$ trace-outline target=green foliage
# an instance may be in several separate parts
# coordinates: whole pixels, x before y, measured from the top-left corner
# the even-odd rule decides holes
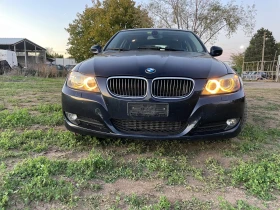
[[[242,200],[238,200],[236,201],[236,205],[233,205],[227,201],[221,198],[219,199],[220,201],[220,208],[223,210],[260,210],[260,208],[258,208],[249,204],[246,202]]]
[[[89,145],[93,146],[98,143],[95,138],[86,137],[81,139],[83,137],[76,137],[73,133],[66,131],[55,131],[54,129],[50,129],[46,131],[40,130],[26,130],[22,133],[18,133],[12,130],[5,130],[0,133],[0,147],[2,151],[2,154],[0,154],[0,158],[13,157],[16,155],[24,154],[26,153],[21,153],[18,151],[34,152],[39,152],[46,151],[49,147],[53,146],[57,146],[58,148],[65,149],[74,149],[78,150]],[[15,149],[19,152],[16,153],[9,151]]]
[[[168,200],[167,196],[162,196],[154,198],[148,195],[142,196],[144,195],[136,195],[134,192],[132,195],[128,195],[123,198],[122,196],[118,194],[115,196],[114,205],[111,205],[109,209],[116,209],[145,210],[172,210],[170,209],[179,210],[187,209],[196,210],[209,210],[213,209],[213,206],[211,201],[203,201],[197,198],[194,198],[190,200],[172,202]],[[128,204],[127,208],[124,208],[125,204]]]
[[[61,104],[41,104],[34,110],[36,110],[42,113],[58,112],[62,112],[62,109]]]
[[[153,24],[151,20],[148,15],[147,11],[139,6],[135,6],[135,2],[132,0],[106,0],[101,2],[97,1],[92,7],[86,7],[84,12],[81,14],[77,14],[77,18],[72,22],[66,30],[69,34],[68,44],[71,46],[68,49],[69,54],[73,57],[79,62],[93,56],[90,51],[90,47],[95,44],[99,44],[104,46],[107,41],[118,31],[125,28],[144,28],[151,27]]]
[[[251,124],[247,124],[241,133],[239,137],[243,140],[246,140],[250,142],[257,143],[264,143],[272,141],[273,139],[278,138],[280,137],[280,131],[279,129],[269,128],[269,129],[257,126],[255,126]]]
[[[0,99],[0,111],[4,110],[5,109],[6,109],[4,101],[5,100],[1,101]]]
[[[220,165],[218,161],[213,158],[210,157],[205,161],[206,167],[208,171],[211,175],[206,177],[206,182],[208,183],[208,187],[211,188],[226,186],[227,181],[227,174],[225,169]]]
[[[137,195],[133,193],[132,195],[128,196],[125,197],[124,201],[131,206],[132,206],[137,209],[141,209],[139,208],[147,203],[147,202],[145,198]]]
[[[202,172],[200,169],[196,168],[190,166],[185,156],[178,156],[177,157],[171,158],[170,159],[164,158],[140,158],[138,161],[139,167],[141,167],[146,171],[147,169],[148,174],[154,174],[154,176],[163,179],[167,179],[167,184],[169,185],[186,184],[186,175],[189,173],[193,174],[197,179],[202,179]]]
[[[113,168],[113,163],[111,159],[111,158],[106,159],[104,158],[99,154],[91,152],[91,153],[87,159],[84,159],[79,161],[73,162],[69,162],[68,166],[67,167],[66,173],[69,177],[74,175],[78,177],[82,177],[86,179],[96,178],[96,174],[97,174],[103,171],[108,171]]]
[[[167,210],[171,209],[171,204],[167,198],[165,197],[167,196],[160,196],[160,198],[158,204],[154,205],[153,208],[155,210]]]
[[[93,152],[87,158],[79,161],[50,160],[45,157],[40,157],[26,160],[23,162],[16,165],[12,171],[7,174],[4,178],[3,186],[0,186],[0,208],[8,204],[9,198],[12,194],[19,196],[27,204],[33,201],[42,201],[49,202],[55,200],[57,200],[68,203],[74,201],[74,196],[73,194],[75,189],[72,183],[61,178],[54,178],[61,175],[72,177],[94,178],[95,175],[105,170],[107,171],[111,169],[112,163],[110,158],[108,159],[103,158],[100,154]]]
[[[32,124],[33,120],[32,116],[28,113],[27,109],[17,109],[12,112],[10,112],[7,110],[1,111],[0,114],[0,127],[2,128],[17,127],[21,127],[28,126]]]
[[[29,113],[27,109],[15,109],[15,110],[11,112],[7,110],[1,111],[0,114],[0,127],[2,128],[27,127],[35,124],[44,125],[51,125],[49,126],[62,125],[63,123],[63,115],[61,111],[60,112],[61,107],[54,107],[54,108],[60,110],[54,112],[48,113],[44,113],[44,112],[49,111],[50,111],[48,106],[45,106],[37,108],[42,112],[43,112],[42,114],[33,116]],[[51,105],[51,109],[53,109]]]
[[[230,57],[230,58],[232,62],[232,68],[234,69],[240,74],[242,70],[242,67],[244,59],[244,53],[232,53]]]
[[[266,33],[265,49],[264,54],[264,60],[267,61],[272,61],[274,58],[277,47],[275,39],[273,36],[272,32],[267,29],[262,28],[257,31],[257,32],[252,38],[250,41],[250,44],[248,48],[246,49],[245,54],[245,62],[254,61],[261,61],[262,59],[263,39],[264,33]]]
[[[235,184],[242,184],[253,194],[258,196],[263,199],[267,200],[272,198],[271,192],[275,189],[280,189],[280,170],[279,172],[280,164],[280,156],[271,154],[269,157],[262,157],[257,161],[253,161],[245,162],[241,161],[238,165],[234,167],[231,174],[232,178],[232,182]]]
[[[15,195],[21,199],[27,205],[33,201],[43,201],[48,202],[52,200],[57,200],[68,203],[73,201],[72,195],[74,188],[72,184],[61,179],[58,180],[53,178],[52,176],[61,173],[66,166],[65,162],[61,161],[51,161],[43,157],[33,159],[29,159],[15,166],[15,168],[5,176],[3,184],[0,188],[2,189],[0,192],[0,199],[2,196],[2,202],[0,202],[0,208],[8,205],[10,196]]]
[[[49,114],[48,113],[46,114],[37,115],[33,117],[34,119],[34,124],[46,125],[50,126],[54,126],[63,125],[63,115],[61,111],[57,112],[53,112]]]
[[[193,199],[185,201],[180,202],[176,202],[174,206],[174,209],[177,210],[185,209],[198,210],[211,210],[213,209],[211,201],[203,201],[197,198],[193,198]]]

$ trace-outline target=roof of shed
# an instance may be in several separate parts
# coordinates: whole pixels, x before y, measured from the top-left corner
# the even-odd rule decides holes
[[[23,50],[24,48],[24,41],[26,41],[26,49],[30,51],[33,50],[35,50],[35,45],[37,50],[46,50],[46,49],[31,41],[25,38],[0,38],[0,49],[8,49],[12,46],[16,45],[16,48],[20,50]]]

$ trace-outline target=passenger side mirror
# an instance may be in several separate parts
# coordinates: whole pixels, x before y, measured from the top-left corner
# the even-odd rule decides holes
[[[210,55],[214,57],[222,55],[223,51],[224,50],[220,47],[216,46],[212,46],[210,50]]]
[[[90,51],[94,54],[98,54],[102,51],[102,47],[99,45],[95,45],[91,47]]]

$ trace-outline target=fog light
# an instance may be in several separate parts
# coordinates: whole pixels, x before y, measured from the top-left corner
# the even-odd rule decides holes
[[[79,122],[77,119],[77,115],[75,114],[70,113],[66,112],[65,113],[66,115],[68,120],[73,123],[76,124],[80,123]]]
[[[234,127],[239,121],[239,119],[238,118],[234,118],[232,119],[228,119],[226,122],[229,127]]]

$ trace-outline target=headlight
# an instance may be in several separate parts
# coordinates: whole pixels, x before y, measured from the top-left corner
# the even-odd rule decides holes
[[[77,72],[71,72],[68,78],[67,82],[67,86],[74,89],[83,90],[93,92],[100,92],[100,91],[95,78],[93,77],[87,76]]]
[[[202,95],[207,95],[222,94],[235,92],[239,90],[240,88],[240,83],[239,78],[237,75],[233,74],[229,74],[220,78],[208,80],[206,85],[203,91],[202,90]]]

